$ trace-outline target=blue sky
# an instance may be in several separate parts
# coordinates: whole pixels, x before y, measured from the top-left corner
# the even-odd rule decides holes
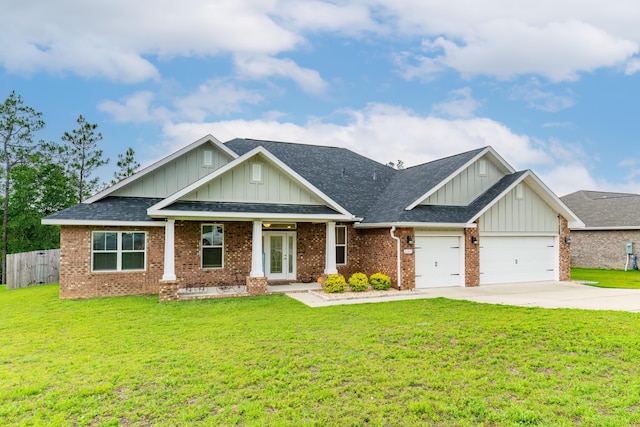
[[[14,89],[28,104],[43,113],[47,126],[37,137],[58,142],[63,132],[73,129],[79,113],[98,125],[104,137],[101,145],[112,164],[99,171],[101,180],[110,181],[118,155],[131,146],[144,166],[209,133],[222,141],[242,137],[342,146],[385,163],[400,159],[409,166],[490,144],[516,169],[533,169],[558,196],[581,189],[639,193],[640,173],[640,7],[635,0],[567,0],[563,1],[463,0],[456,1],[404,0],[305,1],[301,0],[154,0],[32,1],[0,0],[0,96],[3,100]]]

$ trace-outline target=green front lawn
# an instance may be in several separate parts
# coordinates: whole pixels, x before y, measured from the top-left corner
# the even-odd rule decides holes
[[[616,426],[640,424],[640,349],[638,338],[640,315],[633,313],[513,307],[439,299],[309,308],[285,296],[272,296],[159,304],[157,296],[65,301],[57,300],[57,285],[10,291],[0,286],[0,425],[117,426],[235,425],[256,426],[424,426],[522,426]]]
[[[590,282],[598,282],[589,285],[606,288],[615,288],[640,289],[640,270],[627,270],[629,271],[619,270],[589,269],[580,268],[571,268],[571,280],[582,280]]]

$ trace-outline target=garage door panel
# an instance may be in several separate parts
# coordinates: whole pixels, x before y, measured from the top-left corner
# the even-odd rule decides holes
[[[555,276],[555,264],[556,250],[554,246],[555,238],[551,236],[499,237],[490,236],[481,238],[480,255],[481,284],[554,280]]]
[[[416,288],[455,286],[461,285],[461,255],[460,238],[456,236],[417,236],[415,240],[415,250]]]

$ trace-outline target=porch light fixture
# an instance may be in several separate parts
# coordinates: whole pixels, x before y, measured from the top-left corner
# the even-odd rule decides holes
[[[264,227],[267,228],[268,228],[272,225],[269,223],[264,223]]]
[[[571,237],[567,236],[564,237],[564,241],[566,244],[570,244],[571,242]]]
[[[408,235],[407,238],[407,243],[409,246],[413,246],[414,243],[413,240],[412,236]]]
[[[478,241],[476,236],[471,236],[470,241],[471,239],[471,243],[475,245],[478,244]]]

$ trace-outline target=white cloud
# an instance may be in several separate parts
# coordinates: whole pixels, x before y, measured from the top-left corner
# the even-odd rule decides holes
[[[525,101],[529,107],[543,111],[550,112],[557,112],[572,107],[575,103],[573,94],[569,91],[564,95],[559,95],[552,92],[543,90],[544,85],[536,78],[531,78],[525,84],[514,86],[511,91],[511,98]]]
[[[628,75],[632,75],[640,71],[640,59],[636,58],[632,58],[626,65],[625,70],[625,74]]]
[[[242,111],[244,104],[257,104],[264,100],[258,93],[237,87],[234,83],[218,79],[214,79],[200,85],[197,91],[185,97],[175,101],[175,105],[180,112],[180,116],[192,120],[201,121],[206,119],[210,114],[219,115]]]
[[[261,80],[274,76],[284,78],[289,78],[298,84],[303,91],[313,94],[320,94],[325,91],[327,84],[321,77],[317,71],[306,68],[302,68],[290,59],[281,59],[263,56],[246,56],[242,55],[235,58],[235,64],[240,77]]]
[[[152,92],[146,91],[142,91],[133,94],[126,98],[121,102],[117,102],[110,100],[105,100],[98,105],[98,109],[111,115],[116,122],[128,123],[130,122],[137,123],[168,120],[172,114],[166,108],[162,107],[152,107],[155,96]]]
[[[307,121],[304,125],[268,120],[234,120],[203,123],[165,123],[163,131],[169,145],[163,151],[172,150],[210,133],[222,141],[238,137],[285,141],[345,147],[385,164],[389,161],[400,159],[410,166],[481,147],[491,145],[518,169],[553,164],[557,161],[546,152],[545,148],[527,136],[515,134],[503,124],[486,118],[476,118],[449,120],[431,116],[420,116],[410,110],[396,106],[383,104],[372,104],[361,110],[346,110],[339,113],[346,116],[346,124],[342,125],[328,122],[318,118]]]
[[[137,92],[118,102],[111,100],[105,100],[98,105],[98,109],[111,115],[116,122],[131,122],[137,123],[144,122],[163,122],[181,120],[202,121],[213,116],[219,116],[242,111],[246,104],[257,104],[263,101],[263,97],[259,93],[238,87],[234,83],[220,79],[213,79],[199,86],[197,90],[190,94],[181,97],[177,96],[167,102],[172,105],[172,109],[154,105],[156,98],[152,92],[146,91]]]
[[[432,58],[434,62],[454,69],[467,76],[483,74],[503,79],[509,79],[519,75],[534,74],[543,76],[552,81],[569,81],[577,79],[579,73],[623,63],[638,50],[638,44],[628,40],[617,39],[604,31],[589,24],[577,21],[551,22],[541,26],[533,26],[525,22],[510,20],[493,20],[478,24],[473,33],[461,41],[456,41],[450,38],[438,37],[429,46],[430,50],[439,49],[443,52]]]
[[[180,2],[165,0],[140,0],[133,2],[122,0],[99,1],[65,0],[54,2],[43,0],[35,0],[27,2],[10,2],[4,5],[0,20],[0,64],[12,72],[65,71],[88,77],[103,77],[128,82],[158,77],[158,70],[144,57],[157,56],[169,58],[177,56],[214,55],[227,52],[269,55],[292,49],[302,42],[302,37],[274,22],[271,16],[277,6],[275,1],[266,2],[255,0],[187,0]]]
[[[439,115],[443,115],[447,117],[464,118],[469,118],[474,116],[475,112],[482,104],[482,103],[474,99],[471,94],[471,87],[466,87],[451,92],[447,101],[433,105],[432,111]]]

